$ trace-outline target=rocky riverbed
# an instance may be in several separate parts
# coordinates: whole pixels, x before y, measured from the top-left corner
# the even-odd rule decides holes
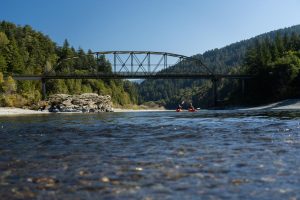
[[[111,112],[113,111],[111,98],[109,95],[103,96],[93,93],[86,93],[79,95],[57,94],[56,94],[49,96],[49,99],[47,103],[49,105],[45,108],[47,109],[51,112]]]

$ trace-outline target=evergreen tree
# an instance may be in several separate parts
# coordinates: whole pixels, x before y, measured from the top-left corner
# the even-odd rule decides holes
[[[299,34],[297,34],[294,32],[293,32],[290,38],[289,45],[289,50],[296,51],[300,49],[299,46],[300,48],[300,39]]]
[[[275,41],[271,43],[265,40],[257,44],[259,46],[255,49],[262,49],[261,55],[251,52],[252,49],[247,52],[246,58],[252,58],[250,59],[246,59],[247,62],[245,62],[249,74],[255,75],[255,79],[248,87],[248,89],[251,94],[251,99],[247,100],[254,102],[273,101],[281,99],[295,97],[295,94],[299,94],[298,90],[300,86],[294,83],[298,83],[298,77],[300,77],[300,58],[299,54],[297,50],[297,45],[299,41],[299,35],[294,34],[288,35],[286,34],[282,37],[277,34]],[[285,47],[285,53],[280,54],[273,48],[281,49],[281,42]],[[260,62],[260,55],[263,59],[263,63]],[[271,53],[272,60],[269,59]]]
[[[17,43],[14,39],[12,40],[11,40],[8,46],[7,63],[7,71],[11,73],[15,73],[18,74],[23,72],[24,68],[24,63],[23,63],[21,55],[19,53]]]
[[[7,80],[3,83],[3,90],[5,94],[11,94],[16,92],[16,84],[14,80],[11,76],[8,76]]]
[[[279,54],[278,56],[282,56],[284,52],[284,50],[285,50],[282,36],[278,33],[277,32],[275,39],[275,45],[277,49]]]
[[[5,73],[7,70],[7,64],[6,59],[3,55],[5,54],[7,49],[7,45],[9,44],[9,41],[5,33],[4,32],[0,32],[0,71]]]

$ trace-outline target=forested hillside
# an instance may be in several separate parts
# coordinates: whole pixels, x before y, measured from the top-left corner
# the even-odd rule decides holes
[[[270,54],[275,52],[273,42],[279,39],[287,46],[282,52],[286,53],[292,49],[289,48],[289,44],[294,42],[296,35],[300,34],[300,25],[292,27],[278,30],[263,34],[247,40],[242,41],[232,44],[220,49],[216,49],[205,52],[203,55],[195,55],[195,57],[201,58],[210,69],[216,73],[246,73],[246,67],[248,70],[249,63],[246,63],[246,55],[248,50],[259,44],[263,44],[267,41]],[[197,106],[204,107],[209,107],[212,103],[211,81],[195,80],[146,80],[140,85],[139,90],[140,97],[139,98],[140,102],[149,101],[154,101],[167,107],[171,108],[175,107],[181,101],[192,102]],[[250,101],[246,98],[241,98],[241,84],[237,81],[222,80],[219,84],[219,100],[226,104],[263,103],[258,101]],[[254,86],[249,86],[250,82],[247,87],[249,94],[253,95],[252,91]],[[263,50],[266,47],[262,47]],[[271,98],[270,101],[275,98]]]
[[[16,106],[18,107],[35,104],[41,100],[41,81],[19,81],[15,82],[10,76],[14,74],[34,74],[38,75],[55,68],[51,73],[58,73],[62,72],[69,73],[82,73],[91,72],[90,70],[96,69],[99,71],[107,71],[111,70],[110,64],[103,56],[98,61],[92,56],[88,56],[91,51],[86,52],[80,48],[76,50],[65,40],[63,46],[58,46],[47,36],[40,32],[35,31],[29,26],[18,26],[12,23],[2,21],[0,24],[0,106]],[[47,82],[47,89],[48,95],[56,93],[64,93],[73,94],[88,93],[92,92],[105,95],[111,95],[114,103],[120,105],[137,104],[137,90],[134,84],[128,81],[116,80],[105,81],[99,80],[52,80]],[[78,59],[64,61],[65,58],[78,57]],[[5,81],[3,76],[8,77]],[[100,68],[98,63],[101,63],[101,67]],[[55,67],[59,63],[59,67]]]
[[[248,96],[245,96],[245,101],[249,103],[262,103],[289,98],[300,98],[300,34],[294,32],[290,35],[276,35],[275,40],[270,40],[268,37],[261,41],[257,41],[246,53],[245,60],[245,67],[244,69],[245,73],[250,74],[256,77],[247,84]]]
[[[211,50],[194,56],[202,59],[209,68],[216,73],[225,73],[252,74],[256,78],[245,83],[245,96],[241,92],[241,85],[240,81],[224,80],[220,81],[218,87],[218,97],[220,105],[247,104],[258,104],[288,98],[300,98],[299,77],[300,25],[266,33],[253,38],[235,43],[220,49]],[[90,55],[91,51],[86,52],[80,48],[76,50],[66,40],[62,46],[58,46],[48,36],[34,30],[29,26],[18,26],[12,23],[1,21],[0,26],[0,105],[21,107],[36,104],[41,100],[41,81],[15,81],[10,77],[14,74],[41,74],[45,72],[54,74],[65,73],[91,73],[105,71],[111,72],[111,65],[103,56],[97,60]],[[192,102],[197,107],[208,107],[212,105],[212,89],[211,81],[203,80],[146,80],[139,85],[123,80],[53,80],[47,81],[47,95],[58,93],[78,94],[92,92],[105,95],[111,95],[115,105],[129,105],[154,101],[158,104],[169,108],[173,108],[183,101],[188,103]],[[196,72],[200,69],[187,65],[185,70]],[[180,66],[175,66],[169,70],[178,70]],[[71,57],[77,57],[77,59],[64,60]]]

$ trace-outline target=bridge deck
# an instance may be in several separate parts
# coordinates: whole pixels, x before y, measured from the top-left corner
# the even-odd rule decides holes
[[[253,76],[247,75],[225,75],[217,74],[213,75],[201,74],[194,73],[196,74],[177,74],[173,73],[173,74],[170,73],[166,74],[160,73],[156,74],[144,73],[112,73],[110,74],[95,74],[79,75],[75,74],[63,75],[15,75],[12,77],[16,80],[40,80],[45,79],[43,80],[56,79],[220,79],[224,78],[231,79],[251,79],[252,77]]]

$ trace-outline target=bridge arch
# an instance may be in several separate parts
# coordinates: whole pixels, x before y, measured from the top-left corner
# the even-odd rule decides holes
[[[223,78],[244,80],[253,78],[249,75],[227,74],[216,74],[199,59],[194,57],[190,57],[178,54],[165,52],[149,51],[98,51],[84,56],[92,56],[97,62],[103,59],[108,60],[112,67],[111,71],[107,72],[100,71],[90,66],[90,69],[84,74],[68,73],[67,75],[62,69],[64,61],[79,59],[82,57],[73,57],[62,59],[54,66],[49,70],[46,71],[42,74],[34,74],[12,75],[15,80],[42,80],[42,88],[43,98],[46,98],[46,80],[53,79],[208,79],[212,81],[213,85],[213,95],[214,103],[216,106],[217,98],[217,81]],[[172,58],[174,62],[170,63],[170,58]],[[192,65],[195,71],[190,70]]]
[[[171,68],[177,68],[176,74],[184,74],[188,73],[183,69],[187,66],[192,66],[196,68],[196,72],[205,75],[213,75],[213,72],[199,59],[194,57],[190,57],[178,54],[165,52],[151,51],[97,51],[85,56],[92,56],[98,61],[104,57],[111,65],[113,74],[142,75],[155,75],[158,73],[171,73]],[[61,66],[65,61],[82,58],[77,56],[60,60],[51,70],[45,72],[45,75],[49,75],[58,70],[61,70]],[[92,73],[100,73],[97,70]]]

